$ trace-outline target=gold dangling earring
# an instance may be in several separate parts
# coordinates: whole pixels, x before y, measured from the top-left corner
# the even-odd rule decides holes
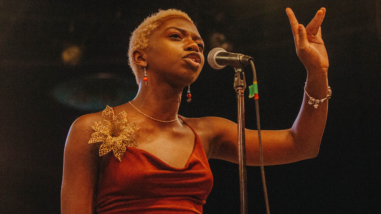
[[[192,102],[191,101],[191,96],[190,85],[188,85],[187,96],[188,99],[187,100],[188,103]]]
[[[147,76],[146,67],[144,67],[144,78],[143,79],[145,83],[145,85],[147,85],[148,77]]]

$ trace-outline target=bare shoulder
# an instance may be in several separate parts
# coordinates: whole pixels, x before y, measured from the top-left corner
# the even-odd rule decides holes
[[[76,213],[80,210],[89,211],[86,213],[94,213],[95,189],[96,191],[99,158],[94,146],[88,143],[89,140],[93,132],[92,125],[96,122],[102,120],[102,116],[101,111],[97,113],[83,115],[73,122],[68,134],[65,146],[64,156],[63,173],[61,195],[61,213]]]
[[[88,142],[91,137],[91,135],[94,131],[92,128],[93,124],[96,122],[103,120],[102,113],[100,112],[96,112],[98,113],[93,113],[84,115],[76,119],[71,126],[68,134],[66,142],[65,149],[72,148],[77,148],[81,150],[88,150],[92,148],[88,144]]]
[[[74,121],[70,129],[71,130],[78,130],[76,129],[84,130],[91,129],[91,127],[94,123],[98,121],[103,120],[102,113],[103,112],[99,112],[95,113],[87,114],[81,116]]]
[[[236,124],[229,120],[223,118],[217,117],[212,117],[190,118],[186,118],[182,117],[185,121],[187,123],[195,130],[203,144],[203,145],[209,159],[211,157],[216,146],[216,142],[221,138],[232,130],[236,130]]]
[[[222,131],[226,128],[230,128],[235,125],[237,125],[235,123],[227,119],[219,117],[211,117],[191,118],[185,118],[183,117],[186,122],[190,125],[196,130],[200,130],[207,131],[215,133],[221,131]]]

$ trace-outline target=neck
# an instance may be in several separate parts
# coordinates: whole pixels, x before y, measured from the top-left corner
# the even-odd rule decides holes
[[[138,94],[132,102],[140,111],[156,119],[166,121],[172,120],[177,118],[179,108],[181,100],[182,90],[181,88],[173,88],[172,86],[165,84],[157,84],[153,81],[147,83],[147,86],[143,81],[140,82]]]

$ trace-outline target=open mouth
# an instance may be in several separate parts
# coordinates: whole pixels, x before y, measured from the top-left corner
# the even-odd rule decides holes
[[[194,67],[198,67],[200,65],[201,61],[201,56],[200,58],[199,54],[193,53],[191,54],[189,54],[183,58],[188,62],[188,63]]]

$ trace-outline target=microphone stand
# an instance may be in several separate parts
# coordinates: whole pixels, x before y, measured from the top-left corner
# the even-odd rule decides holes
[[[245,135],[245,119],[244,96],[244,91],[246,88],[246,83],[244,71],[243,67],[235,67],[234,88],[237,94],[238,118],[237,124],[238,130],[238,139],[239,171],[240,193],[240,200],[241,204],[240,206],[241,214],[248,214],[247,193],[247,181],[246,158]]]

